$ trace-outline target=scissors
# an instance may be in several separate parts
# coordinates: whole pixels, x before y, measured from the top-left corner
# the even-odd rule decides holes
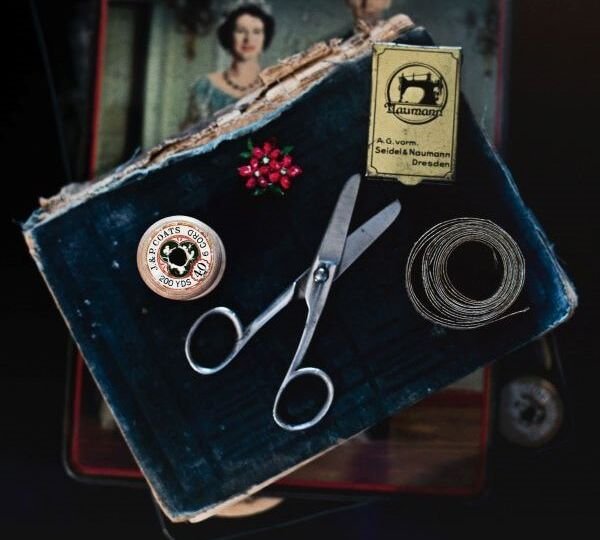
[[[399,214],[401,207],[398,199],[370,218],[348,237],[348,230],[360,182],[360,175],[353,175],[343,187],[313,263],[254,320],[244,328],[235,312],[226,307],[216,307],[202,314],[191,326],[185,341],[185,354],[192,369],[203,375],[215,374],[225,368],[237,355],[254,335],[270,320],[293,300],[304,299],[308,308],[306,322],[295,354],[275,398],[273,409],[273,419],[279,427],[291,431],[307,429],[321,421],[331,406],[334,395],[334,387],[329,375],[319,368],[300,366],[312,339],[333,282],[389,227]],[[211,367],[204,366],[195,360],[192,354],[191,346],[194,335],[201,327],[202,322],[214,315],[224,316],[233,324],[237,337],[230,354],[218,365]],[[290,423],[280,415],[278,405],[289,383],[301,377],[317,377],[324,383],[326,390],[325,402],[315,416],[304,422]]]

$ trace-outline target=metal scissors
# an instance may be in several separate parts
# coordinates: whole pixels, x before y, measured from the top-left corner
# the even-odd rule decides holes
[[[388,228],[398,215],[401,207],[397,200],[383,209],[348,236],[348,230],[360,182],[360,175],[354,175],[346,183],[339,197],[318,251],[311,267],[304,272],[253,321],[244,328],[235,312],[225,307],[216,307],[202,314],[191,326],[185,341],[185,354],[192,369],[203,375],[215,374],[223,369],[232,361],[248,342],[264,325],[293,300],[304,299],[308,308],[306,322],[295,354],[275,398],[273,409],[273,419],[280,428],[292,431],[307,429],[318,423],[328,412],[334,398],[334,387],[330,377],[321,369],[314,367],[300,367],[313,336],[333,282]],[[213,367],[202,366],[192,355],[192,338],[207,318],[215,315],[225,316],[233,323],[237,337],[232,350],[221,363]],[[290,423],[281,417],[278,408],[281,398],[289,384],[300,377],[318,377],[326,387],[325,402],[313,418],[301,423]]]

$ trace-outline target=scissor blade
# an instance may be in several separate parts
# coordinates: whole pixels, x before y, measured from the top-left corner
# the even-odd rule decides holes
[[[397,200],[387,206],[357,228],[353,233],[348,236],[342,260],[338,266],[334,279],[336,279],[356,261],[362,254],[393,222],[397,217],[401,210],[401,203]],[[297,297],[303,298],[305,294],[307,279],[310,274],[310,266],[295,280],[294,285],[298,286],[295,293]]]
[[[360,176],[357,174],[349,178],[343,188],[331,217],[317,254],[317,259],[330,262],[337,266],[342,258],[347,238],[349,226],[360,183]]]
[[[350,265],[354,263],[371,244],[392,224],[399,214],[401,210],[401,203],[397,200],[387,206],[371,218],[356,229],[347,239],[342,260],[338,267],[335,278],[337,279]]]

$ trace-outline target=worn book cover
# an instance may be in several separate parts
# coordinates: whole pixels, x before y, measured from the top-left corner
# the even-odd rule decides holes
[[[317,426],[293,433],[277,427],[272,418],[273,402],[296,348],[305,318],[303,306],[291,306],[263,328],[228,368],[213,376],[200,376],[191,370],[184,353],[185,336],[196,318],[211,307],[228,306],[247,325],[312,262],[341,188],[351,175],[364,169],[367,154],[372,41],[432,45],[429,36],[400,15],[349,41],[320,44],[263,72],[263,86],[203,130],[172,139],[94,183],[71,187],[47,202],[22,226],[31,252],[157,500],[169,518],[176,521],[200,519],[268,483],[395,412],[414,403],[481,366],[551,330],[571,315],[576,303],[575,292],[561,268],[542,229],[520,197],[508,170],[483,136],[463,99],[459,108],[455,183],[450,186],[406,186],[392,182],[362,181],[350,230],[393,200],[400,199],[403,212],[390,228],[335,282],[304,364],[320,368],[331,376],[336,392],[331,409]],[[460,216],[483,217],[498,223],[516,239],[527,263],[527,278],[519,301],[528,311],[476,330],[456,331],[433,325],[413,310],[402,281],[409,248],[426,229],[441,221]],[[228,258],[221,282],[209,295],[188,302],[169,300],[152,292],[139,277],[135,256],[140,238],[153,222],[172,215],[188,215],[210,225],[220,236]],[[285,197],[253,197],[237,173],[249,138],[256,143],[273,138],[294,148],[294,158],[304,172]]]

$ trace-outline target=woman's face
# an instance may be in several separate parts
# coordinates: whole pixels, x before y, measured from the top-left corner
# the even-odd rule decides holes
[[[243,60],[257,59],[263,51],[264,41],[264,25],[261,19],[248,14],[242,14],[236,20],[233,33],[233,53],[236,58]]]

